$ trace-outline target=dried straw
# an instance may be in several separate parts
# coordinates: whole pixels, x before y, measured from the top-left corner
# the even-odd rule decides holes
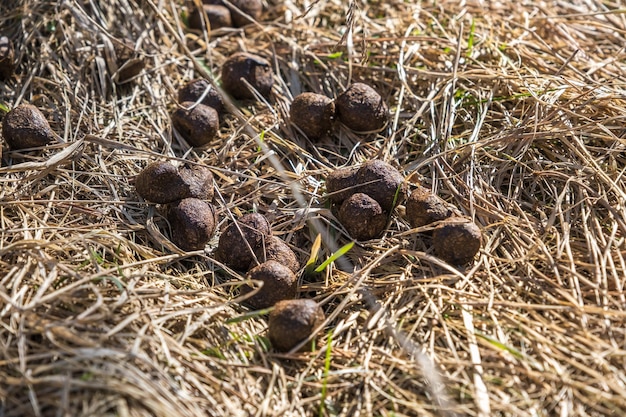
[[[3,150],[0,178],[0,416],[380,415],[384,416],[489,415],[558,415],[597,416],[626,414],[625,330],[626,308],[626,201],[624,120],[626,112],[626,11],[617,3],[583,0],[564,2],[343,2],[336,0],[269,2],[259,24],[207,33],[187,30],[183,20],[191,4],[156,0],[10,0],[0,4],[0,32],[14,40],[19,67],[13,79],[0,84],[0,104],[9,108],[24,102],[38,105],[64,142],[34,154]],[[317,334],[318,348],[305,353],[278,354],[268,345],[265,316],[248,316],[236,297],[241,278],[212,260],[216,238],[202,251],[186,253],[172,246],[161,210],[136,196],[132,179],[149,161],[164,159],[208,165],[215,172],[221,222],[254,209],[268,216],[278,234],[306,261],[317,232],[324,236],[321,259],[351,240],[325,205],[324,178],[332,169],[376,158],[390,161],[406,175],[410,184],[422,183],[469,216],[483,229],[485,241],[477,261],[459,270],[434,256],[428,237],[411,229],[398,208],[382,238],[361,243],[319,277],[302,276],[302,295],[322,301],[328,319]],[[219,67],[229,55],[242,49],[270,59],[277,79],[272,102],[247,103],[225,118],[219,138],[204,149],[192,149],[171,128],[169,114],[175,108],[176,90],[187,81],[202,75],[219,87]],[[375,85],[392,109],[392,120],[383,132],[364,136],[342,129],[314,144],[288,123],[289,104],[298,93],[309,90],[335,97],[354,80]],[[147,65],[139,77],[121,85],[114,84],[107,56],[124,39],[131,41]]]

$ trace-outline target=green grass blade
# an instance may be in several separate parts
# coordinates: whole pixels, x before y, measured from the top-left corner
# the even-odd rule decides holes
[[[272,311],[273,307],[272,307],[264,309],[258,310],[246,313],[242,315],[231,318],[225,321],[226,324],[232,324],[237,323],[257,317],[268,314]]]
[[[324,415],[327,392],[328,378],[330,369],[332,348],[331,350],[332,338],[332,329],[328,335],[328,339],[326,349],[325,362],[323,376],[321,398],[320,400],[319,417],[321,417]]]
[[[315,270],[315,272],[322,272],[328,265],[347,253],[354,245],[354,241],[345,245],[338,250],[333,254],[324,262],[318,267]]]
[[[467,53],[467,57],[470,57],[473,49],[475,36],[475,22],[473,18],[471,22],[469,37],[468,38]]]
[[[399,197],[402,190],[405,185],[403,181],[397,188],[394,194],[394,198],[392,203],[392,207],[395,208],[398,202]],[[389,214],[391,215],[391,210]]]
[[[477,337],[479,337],[498,349],[505,351],[509,353],[517,359],[528,363],[534,368],[542,372],[544,369],[542,365],[534,359],[514,348],[506,345],[492,337],[488,336],[476,331],[475,333]]]

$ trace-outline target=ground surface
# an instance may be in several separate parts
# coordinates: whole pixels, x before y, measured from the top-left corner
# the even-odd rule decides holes
[[[23,102],[38,106],[65,142],[25,156],[4,148],[0,170],[0,416],[86,416],[317,415],[378,416],[477,415],[598,416],[626,414],[625,284],[626,186],[625,176],[626,12],[622,3],[592,0],[536,2],[427,1],[345,2],[338,0],[267,2],[260,24],[212,34],[188,31],[184,22],[188,6],[179,1],[135,0],[8,0],[0,5],[0,31],[14,40],[19,63],[15,77],[0,84],[0,104],[7,110]],[[265,315],[252,314],[236,300],[240,277],[226,272],[212,258],[218,236],[202,251],[185,253],[172,246],[160,206],[145,202],[135,193],[133,178],[151,160],[191,161],[212,167],[219,195],[216,200],[222,227],[231,217],[255,210],[268,216],[276,233],[306,262],[318,232],[323,236],[318,263],[351,241],[326,205],[324,178],[333,168],[358,164],[374,157],[400,168],[411,188],[422,183],[471,218],[483,229],[484,246],[474,262],[462,269],[449,266],[433,255],[428,237],[410,228],[399,206],[382,238],[360,243],[319,275],[301,274],[301,294],[321,302],[328,318],[315,350],[281,355],[267,344]],[[270,59],[277,79],[270,102],[236,103],[242,112],[226,117],[219,138],[204,149],[192,149],[171,130],[169,114],[175,108],[176,90],[188,80],[207,76],[219,84],[220,66],[229,55],[243,49]],[[360,136],[341,127],[330,137],[313,144],[287,123],[289,104],[298,93],[309,90],[335,97],[353,80],[375,85],[390,106],[392,119],[383,132]],[[124,38],[133,42],[147,66],[135,80],[120,86],[112,82],[106,51]]]

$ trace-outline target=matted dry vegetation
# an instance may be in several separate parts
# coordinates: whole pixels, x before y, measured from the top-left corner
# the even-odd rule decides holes
[[[0,30],[14,40],[20,65],[14,79],[0,85],[0,102],[8,108],[27,101],[39,107],[65,142],[26,156],[4,150],[0,175],[0,416],[383,415],[562,415],[626,415],[625,329],[626,299],[625,203],[626,14],[622,3],[591,0],[536,2],[427,1],[345,2],[338,0],[267,2],[262,23],[209,35],[187,31],[182,20],[188,7],[179,1],[137,0],[5,0],[0,7]],[[399,210],[381,239],[361,243],[318,277],[302,276],[302,295],[320,300],[328,318],[316,349],[305,353],[279,354],[268,345],[264,315],[243,316],[249,311],[237,303],[238,278],[211,260],[216,238],[202,252],[182,253],[169,243],[167,225],[157,207],[137,197],[132,179],[150,160],[165,159],[205,164],[215,172],[221,221],[255,209],[271,218],[275,232],[306,261],[317,232],[324,236],[320,260],[350,241],[324,203],[324,176],[335,167],[356,164],[372,157],[395,164],[413,184],[422,183],[472,217],[484,232],[485,243],[475,263],[462,270],[450,267],[433,255],[427,238],[411,229]],[[273,63],[277,81],[272,103],[245,104],[240,115],[229,115],[217,140],[205,149],[191,149],[170,128],[169,114],[175,106],[176,89],[191,78],[212,76],[219,82],[219,67],[230,54],[241,49],[260,54]],[[351,80],[375,84],[392,109],[392,121],[382,133],[363,137],[343,129],[314,145],[286,123],[290,101],[303,90],[337,96]],[[103,49],[124,38],[133,40],[148,66],[131,84],[113,85]]]

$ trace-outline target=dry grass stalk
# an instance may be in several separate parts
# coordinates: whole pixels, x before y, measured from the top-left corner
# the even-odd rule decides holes
[[[13,40],[19,65],[14,79],[0,84],[0,105],[10,108],[22,102],[37,105],[63,140],[38,154],[3,151],[0,176],[0,416],[93,415],[155,416],[242,415],[570,415],[593,416],[626,414],[626,373],[623,366],[626,310],[626,199],[624,121],[626,112],[625,15],[619,4],[594,0],[544,3],[480,2],[342,2],[338,0],[267,2],[263,21],[241,29],[223,29],[211,35],[187,31],[182,17],[188,8],[182,1],[116,0],[110,2],[10,0],[0,4],[0,32]],[[169,231],[159,208],[138,199],[132,179],[150,160],[165,159],[209,165],[215,172],[221,220],[256,209],[269,217],[278,235],[305,260],[316,233],[323,233],[322,259],[350,240],[324,203],[324,177],[330,170],[373,158],[391,161],[414,182],[430,188],[482,227],[486,241],[477,261],[463,269],[453,268],[433,256],[430,243],[396,215],[382,238],[359,245],[319,277],[303,277],[302,293],[322,302],[328,318],[319,335],[318,349],[308,353],[277,354],[268,346],[264,316],[232,321],[246,313],[235,298],[242,278],[212,260],[216,237],[204,251],[182,253],[168,241]],[[216,76],[226,57],[239,50],[261,54],[273,63],[276,79],[274,100],[245,105],[225,119],[218,139],[205,149],[193,149],[169,127],[177,88],[197,76]],[[384,131],[365,138],[343,129],[314,145],[286,123],[292,98],[305,90],[337,97],[352,80],[374,84],[392,109],[392,120]],[[110,52],[126,38],[147,64],[143,72],[125,84],[112,83]]]

